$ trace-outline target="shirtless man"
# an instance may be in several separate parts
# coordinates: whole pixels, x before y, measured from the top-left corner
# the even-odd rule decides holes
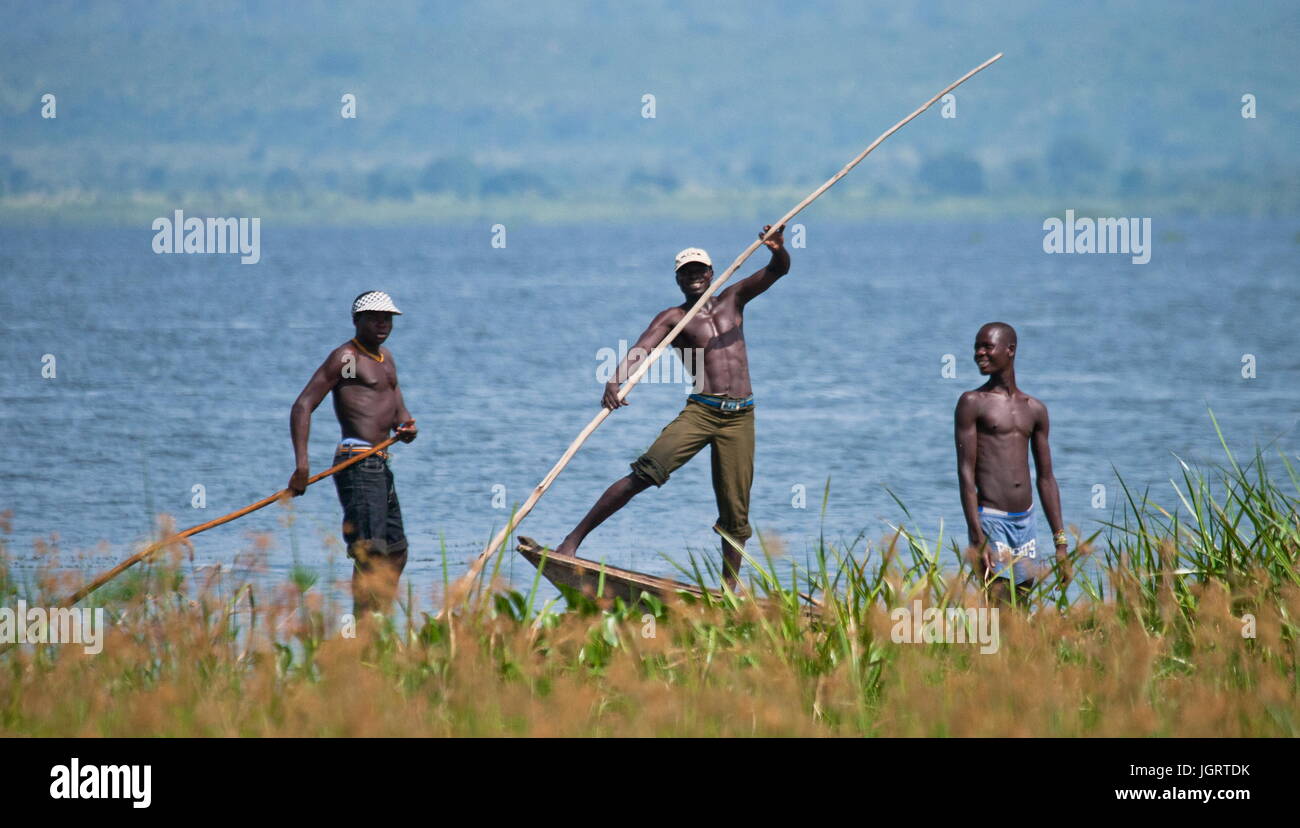
[[[1049,423],[1046,405],[1017,388],[1014,367],[1017,339],[1014,329],[1003,322],[986,323],[977,333],[974,358],[981,374],[990,377],[982,387],[962,394],[955,410],[955,432],[961,500],[973,559],[994,604],[1011,604],[1013,583],[1017,600],[1024,600],[1032,586],[1050,573],[1050,564],[1037,548],[1035,516],[1029,482],[1028,454],[1032,450],[1037,476],[1038,494],[1051,530],[1063,586],[1071,576],[1060,506],[1059,489],[1053,473],[1049,444]]]
[[[290,424],[296,467],[287,485],[295,497],[303,493],[309,477],[308,444],[311,416],[326,394],[332,391],[335,412],[343,435],[334,457],[334,465],[386,439],[393,428],[407,444],[417,436],[417,428],[404,403],[392,354],[383,344],[392,331],[392,316],[400,313],[387,293],[371,290],[356,297],[351,307],[356,336],[333,350],[313,375],[292,406]],[[372,611],[389,612],[407,556],[407,542],[386,452],[378,452],[333,475],[344,513],[343,536],[354,565],[352,584],[355,617],[362,620]]]
[[[728,536],[742,547],[753,533],[748,520],[749,497],[753,474],[754,440],[754,406],[743,327],[743,308],[790,270],[790,256],[783,246],[783,226],[763,243],[772,251],[770,262],[747,278],[713,296],[672,343],[674,348],[702,355],[702,360],[682,360],[696,372],[694,389],[683,410],[663,431],[648,451],[632,464],[632,473],[612,484],[556,550],[557,554],[574,555],[587,534],[651,485],[662,486],[672,473],[707,445],[711,447],[712,479],[719,515],[713,529],[723,535],[722,547],[724,582],[735,589],[742,556],[727,540]],[[613,411],[629,403],[616,398],[621,384],[706,291],[714,276],[708,253],[698,248],[686,248],[675,257],[676,279],[685,301],[656,315],[604,389],[602,404]]]

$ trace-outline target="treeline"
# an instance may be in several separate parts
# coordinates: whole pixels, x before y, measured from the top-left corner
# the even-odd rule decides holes
[[[367,169],[320,168],[304,158],[300,164],[269,164],[255,152],[247,163],[232,166],[124,160],[111,164],[70,165],[35,152],[24,164],[0,152],[0,200],[27,197],[50,198],[73,192],[108,196],[131,194],[177,198],[196,193],[218,197],[234,193],[275,203],[308,204],[317,196],[330,193],[365,202],[406,202],[423,195],[444,195],[462,199],[494,199],[527,196],[560,200],[593,195],[635,198],[681,195],[697,188],[756,192],[813,186],[835,170],[771,164],[761,160],[738,164],[705,177],[682,174],[665,165],[633,161],[593,173],[585,167],[509,166],[476,161],[466,154],[446,155],[421,164],[378,163]],[[869,181],[862,177],[850,179],[842,189],[866,189],[878,195],[924,199],[934,197],[1072,196],[1081,197],[1179,196],[1208,190],[1246,193],[1265,186],[1300,196],[1294,176],[1278,178],[1267,170],[1237,167],[1185,167],[1114,159],[1098,145],[1073,137],[1054,140],[1043,153],[1027,153],[988,162],[961,148],[919,155],[909,162],[875,166]]]

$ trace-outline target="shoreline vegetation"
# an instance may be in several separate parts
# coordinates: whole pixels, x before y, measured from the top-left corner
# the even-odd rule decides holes
[[[971,643],[900,643],[895,631],[897,607],[923,606],[945,612],[979,605],[978,592],[943,563],[961,552],[952,538],[928,538],[904,524],[882,542],[817,540],[802,563],[768,541],[747,564],[750,599],[599,604],[574,592],[539,606],[537,580],[524,592],[484,585],[448,618],[407,611],[404,622],[380,621],[356,638],[343,637],[333,619],[346,611],[322,595],[315,572],[298,564],[285,584],[270,592],[251,583],[249,568],[191,572],[179,544],[109,585],[82,604],[107,607],[110,623],[101,655],[88,656],[77,646],[23,646],[0,657],[0,736],[1300,736],[1300,566],[1300,472],[1284,454],[1278,462],[1258,452],[1244,464],[1230,453],[1220,433],[1227,462],[1204,470],[1183,465],[1170,506],[1127,488],[1114,520],[1075,548],[1076,587],[1063,596],[1054,576],[1033,591],[1026,607],[1000,611],[998,646],[990,653]],[[0,534],[0,605],[52,605],[68,591],[67,575],[44,570],[31,585],[16,579]],[[682,568],[688,579],[713,587],[718,575],[707,558]],[[825,609],[812,615],[802,594],[816,595]]]
[[[432,222],[518,222],[540,224],[598,223],[604,225],[656,220],[749,222],[771,220],[807,193],[796,186],[764,189],[700,189],[632,198],[620,193],[600,192],[560,196],[526,193],[489,197],[420,193],[404,199],[356,197],[334,191],[282,199],[244,191],[220,196],[197,192],[137,192],[108,194],[74,189],[0,197],[0,222],[13,227],[54,225],[65,226],[149,228],[153,219],[182,208],[189,217],[256,216],[284,227],[395,227],[427,225]],[[898,196],[854,184],[836,186],[836,198],[825,199],[805,221],[846,221],[866,219],[916,221],[1031,219],[1039,222],[1072,208],[1078,216],[1135,216],[1289,218],[1300,216],[1300,195],[1284,187],[1246,192],[1236,188],[1145,197],[1096,195],[1071,199],[1042,196]]]

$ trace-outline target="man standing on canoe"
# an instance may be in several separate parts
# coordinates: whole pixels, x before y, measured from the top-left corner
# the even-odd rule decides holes
[[[632,472],[611,485],[557,548],[555,553],[573,556],[588,533],[651,485],[662,486],[672,473],[707,445],[711,447],[712,479],[718,511],[714,530],[724,535],[722,543],[723,572],[726,583],[735,588],[742,555],[727,540],[728,536],[742,547],[753,533],[748,520],[749,495],[753,476],[754,440],[754,406],[743,327],[743,308],[790,270],[790,257],[783,245],[783,226],[763,243],[773,252],[768,264],[747,278],[713,296],[681,332],[671,346],[703,356],[696,360],[682,360],[696,372],[694,390],[681,413],[663,431],[648,451],[632,464]],[[613,411],[629,403],[617,399],[620,386],[706,291],[714,276],[708,253],[698,248],[686,248],[675,257],[676,279],[685,301],[656,315],[605,387],[601,404]]]
[[[1014,584],[1017,600],[1024,600],[1032,586],[1050,573],[1050,565],[1037,548],[1036,523],[1029,481],[1028,455],[1032,451],[1037,477],[1038,494],[1051,530],[1063,586],[1071,576],[1057,482],[1053,473],[1049,441],[1049,420],[1046,405],[1017,388],[1015,373],[1017,334],[1010,325],[996,321],[982,326],[976,337],[974,358],[981,374],[990,378],[982,387],[961,394],[955,413],[955,434],[961,500],[975,563],[994,604],[1010,604]]]
[[[287,485],[294,496],[304,493],[309,476],[308,441],[312,413],[328,393],[333,392],[334,410],[343,436],[334,456],[334,465],[388,438],[390,429],[395,430],[403,442],[410,442],[418,435],[415,423],[404,403],[392,354],[383,344],[392,330],[392,316],[401,314],[386,292],[370,291],[357,296],[351,307],[356,336],[333,350],[312,377],[292,406],[290,428],[297,466]],[[388,612],[397,590],[398,581],[407,559],[407,544],[387,453],[379,451],[333,475],[344,513],[343,536],[354,565],[352,584],[355,614],[360,620],[371,611]]]

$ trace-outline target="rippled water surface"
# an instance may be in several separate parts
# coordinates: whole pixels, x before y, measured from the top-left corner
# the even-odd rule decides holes
[[[232,511],[284,486],[293,466],[287,413],[300,388],[330,349],[350,337],[349,302],[364,289],[387,289],[404,311],[389,341],[421,438],[395,449],[394,469],[413,555],[407,573],[422,606],[429,606],[442,581],[442,541],[453,577],[509,513],[492,505],[496,485],[510,505],[522,501],[598,407],[598,351],[636,339],[654,313],[681,300],[672,277],[673,254],[689,244],[707,247],[721,269],[758,230],[744,225],[656,227],[510,227],[506,249],[493,249],[489,228],[282,230],[263,224],[261,263],[242,266],[234,256],[154,255],[149,230],[0,229],[0,353],[9,378],[0,389],[0,415],[8,456],[0,475],[0,508],[13,510],[9,552],[23,567],[35,564],[35,541],[57,535],[61,558],[87,570],[109,567],[149,536],[153,513],[169,513],[184,527]],[[1206,412],[1212,407],[1235,449],[1296,453],[1300,389],[1296,281],[1300,240],[1295,223],[1157,219],[1151,263],[1134,266],[1126,256],[1045,255],[1039,221],[992,224],[807,224],[807,248],[793,250],[793,272],[748,308],[745,327],[758,406],[756,471],[751,520],[800,559],[823,529],[829,537],[881,536],[904,515],[889,493],[897,494],[926,533],[964,531],[956,487],[951,413],[960,391],[980,384],[969,351],[978,325],[998,318],[1018,327],[1020,386],[1048,404],[1066,521],[1089,531],[1118,504],[1113,465],[1130,484],[1172,504],[1177,461],[1215,461],[1222,456]],[[662,489],[648,491],[589,537],[583,556],[655,573],[674,574],[667,560],[715,547],[708,459],[701,454]],[[525,523],[523,532],[554,544],[682,407],[684,387],[647,383],[599,429]],[[260,532],[270,535],[267,580],[280,581],[295,559],[323,574],[343,575],[334,486],[325,482],[286,509],[275,507],[196,537],[196,564],[227,563]],[[338,431],[327,401],[312,420],[313,471],[327,466]],[[526,586],[533,570],[512,555],[502,570]],[[944,354],[956,356],[957,378],[941,376]],[[205,488],[207,509],[192,509],[193,486]],[[1255,356],[1257,378],[1241,376],[1245,354]],[[41,377],[46,353],[56,358],[57,377]],[[1106,486],[1106,508],[1093,508],[1096,484]],[[760,252],[741,271],[750,272],[766,259]]]

